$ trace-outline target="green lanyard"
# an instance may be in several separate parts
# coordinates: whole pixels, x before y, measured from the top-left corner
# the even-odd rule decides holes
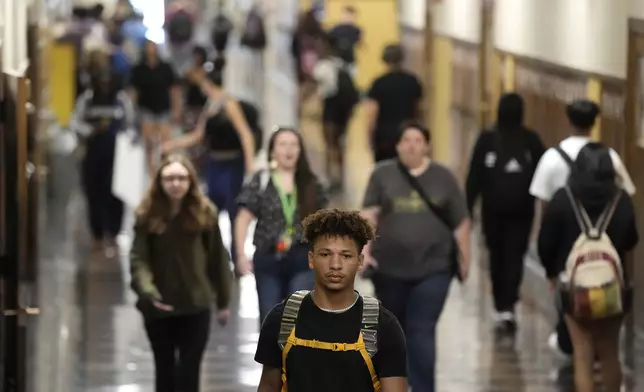
[[[294,185],[293,191],[290,198],[288,193],[284,192],[280,184],[279,177],[274,173],[272,177],[273,181],[273,184],[278,192],[280,198],[282,209],[283,214],[285,219],[285,231],[292,234],[293,230],[293,222],[295,213],[297,206],[297,189]]]

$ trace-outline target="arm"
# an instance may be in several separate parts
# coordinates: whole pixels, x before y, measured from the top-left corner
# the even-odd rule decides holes
[[[122,91],[118,93],[117,99],[120,105],[124,111],[125,129],[129,130],[133,130],[135,127],[136,119],[136,115],[133,103],[129,96],[126,92]]]
[[[365,122],[367,125],[367,133],[369,140],[370,144],[372,139],[376,129],[377,122],[379,111],[379,105],[377,101],[371,98],[367,98],[362,105],[365,117]]]
[[[562,218],[567,212],[564,203],[568,203],[566,194],[559,192],[545,208],[542,215],[542,219],[538,237],[538,252],[539,258],[546,272],[547,278],[551,280],[556,278],[560,271],[559,261],[562,241],[564,224]]]
[[[245,251],[244,247],[246,239],[248,233],[248,229],[252,221],[256,219],[252,212],[248,208],[241,207],[238,211],[234,224],[234,235],[236,239],[236,249],[235,250],[238,260],[245,258]]]
[[[377,227],[378,221],[381,214],[383,202],[384,202],[384,193],[380,179],[379,169],[377,166],[371,174],[365,193],[363,203],[363,207],[361,211],[361,216],[371,223],[375,227]],[[371,248],[371,241],[363,248],[363,254],[365,255],[365,259],[372,260],[370,246]]]
[[[279,334],[284,304],[279,304],[268,313],[261,327],[260,334],[255,355],[255,361],[263,365],[263,370],[257,392],[277,392],[281,390],[282,386],[281,374],[282,360],[282,351],[278,343]]]
[[[85,137],[89,136],[93,131],[95,129],[90,124],[84,121],[87,109],[87,105],[92,96],[91,90],[88,90],[80,96],[77,100],[73,111],[71,116],[70,125],[70,129],[82,136]]]
[[[177,81],[172,85],[171,90],[171,98],[172,116],[176,123],[180,122],[183,103],[183,89],[180,83]]]
[[[374,366],[381,382],[381,392],[406,392],[408,389],[407,376],[407,360],[406,343],[403,331],[400,325],[393,315],[388,311],[381,309],[380,320],[378,328],[378,352],[374,358]]]
[[[164,146],[165,151],[188,148],[202,141],[205,133],[205,126],[207,120],[211,114],[210,109],[210,102],[207,102],[200,115],[194,130],[168,142]]]
[[[460,261],[461,272],[464,280],[467,278],[471,261],[471,220],[467,206],[467,202],[460,188],[456,179],[451,172],[447,171],[448,178],[447,209],[447,216],[450,227],[455,228],[453,234],[461,256]]]
[[[483,183],[483,177],[485,169],[484,163],[485,159],[485,150],[483,140],[486,134],[484,131],[479,136],[475,145],[470,162],[470,166],[466,182],[466,192],[467,206],[471,216],[477,199],[480,194]]]
[[[230,303],[233,277],[229,265],[229,255],[223,243],[217,217],[215,213],[213,226],[208,235],[209,242],[208,253],[208,275],[216,294],[217,308],[220,310],[227,309]]]
[[[246,173],[250,173],[253,171],[255,150],[255,143],[253,135],[244,115],[240,104],[235,100],[230,99],[226,104],[225,109],[227,115],[238,134],[241,142],[245,163]]]
[[[264,366],[262,372],[261,378],[258,387],[257,392],[279,392],[282,387],[281,373],[281,369],[277,368],[273,368],[268,366]]]
[[[250,181],[244,184],[238,196],[236,201],[238,209],[234,224],[234,235],[237,249],[230,250],[236,252],[238,263],[246,259],[244,247],[249,227],[251,222],[259,217],[259,209],[262,196],[260,189],[260,182],[261,172],[251,178]],[[236,267],[241,267],[241,264]]]
[[[162,298],[155,285],[153,275],[150,267],[149,234],[146,227],[140,223],[135,226],[135,233],[130,255],[131,285],[133,289],[139,297],[154,300],[160,301]]]

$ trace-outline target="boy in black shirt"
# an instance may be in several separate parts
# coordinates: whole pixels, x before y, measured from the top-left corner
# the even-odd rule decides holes
[[[363,265],[362,248],[375,237],[374,228],[356,212],[333,209],[325,209],[308,216],[303,222],[305,238],[312,245],[308,255],[310,268],[315,271],[316,281],[312,292],[302,291],[294,293],[285,301],[277,306],[267,315],[261,330],[255,360],[264,366],[258,392],[277,392],[281,390],[293,392],[360,392],[364,391],[407,392],[407,373],[405,340],[403,332],[395,317],[373,298],[360,296],[354,289],[355,274]]]

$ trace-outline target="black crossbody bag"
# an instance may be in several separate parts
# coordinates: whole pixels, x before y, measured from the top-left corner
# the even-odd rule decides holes
[[[410,185],[418,194],[423,200],[429,209],[448,229],[451,234],[451,248],[449,256],[450,268],[451,274],[457,278],[461,283],[463,280],[460,267],[460,249],[453,233],[456,228],[453,228],[449,221],[446,210],[438,206],[432,202],[418,181],[407,169],[400,161],[397,162],[398,168]]]

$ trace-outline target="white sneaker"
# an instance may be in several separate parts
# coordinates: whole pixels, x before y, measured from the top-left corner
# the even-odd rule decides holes
[[[554,331],[549,337],[547,342],[548,346],[552,349],[553,352],[557,353],[560,357],[564,359],[571,360],[571,356],[562,351],[559,346],[558,339],[558,334]]]

